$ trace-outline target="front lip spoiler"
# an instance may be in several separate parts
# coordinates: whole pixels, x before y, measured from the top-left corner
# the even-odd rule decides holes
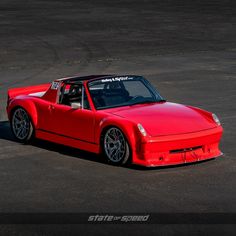
[[[157,167],[158,169],[158,167],[162,168],[163,166],[163,168],[174,167],[187,165],[200,163],[206,161],[210,160],[223,156],[224,156],[226,155],[222,152],[218,155],[207,158],[204,159],[191,161],[183,162],[179,163],[181,162],[166,164],[149,164],[133,163],[135,165],[141,166],[149,168],[153,168]]]

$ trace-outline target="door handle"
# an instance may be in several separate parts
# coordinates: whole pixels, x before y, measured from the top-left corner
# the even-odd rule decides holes
[[[49,105],[49,110],[54,110],[56,108],[52,105]]]

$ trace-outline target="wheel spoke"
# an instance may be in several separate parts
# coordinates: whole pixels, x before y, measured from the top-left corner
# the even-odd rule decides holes
[[[17,137],[20,136],[20,133],[22,129],[21,126],[17,131],[16,135]]]
[[[24,137],[26,133],[27,132],[25,127],[23,127],[22,130],[21,135],[22,133],[22,137]]]
[[[18,124],[22,121],[18,118],[17,117],[16,115],[15,117],[15,123]]]
[[[112,139],[110,135],[108,135],[107,138],[107,142],[109,143],[113,143],[114,141],[113,137]]]
[[[117,162],[121,161],[124,156],[125,152],[125,140],[123,135],[119,129],[116,128],[112,128],[108,130],[104,138],[104,145],[105,151],[109,159],[113,162]]]
[[[15,135],[17,138],[22,140],[26,138],[29,133],[30,123],[29,118],[26,112],[26,111],[21,108],[19,108],[14,112],[12,120],[12,125],[13,131]]]

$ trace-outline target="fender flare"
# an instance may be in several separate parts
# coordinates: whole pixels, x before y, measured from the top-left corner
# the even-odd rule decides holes
[[[100,148],[100,153],[102,152],[102,148],[101,144],[102,136],[106,130],[110,127],[116,127],[120,129],[123,133],[131,149],[131,153],[135,152],[138,141],[138,130],[136,129],[136,125],[132,122],[128,120],[120,119],[122,120],[111,118],[104,118],[99,124],[99,128],[96,136],[96,140],[99,144]]]
[[[7,109],[9,121],[11,120],[11,117],[13,112],[17,107],[21,107],[26,110],[26,111],[30,117],[34,127],[36,128],[38,123],[38,115],[36,107],[33,101],[25,99],[15,99],[10,103],[8,108]]]

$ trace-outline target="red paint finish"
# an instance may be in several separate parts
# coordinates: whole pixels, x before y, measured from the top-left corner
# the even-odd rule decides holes
[[[214,158],[219,156],[222,154],[218,147],[222,133],[222,128],[223,127],[219,126],[215,128],[197,132],[177,135],[169,135],[152,138],[154,137],[147,138],[140,143],[138,150],[136,150],[137,155],[134,157],[133,162],[137,164],[148,166],[157,166],[177,164],[200,161],[202,160]]]
[[[31,93],[40,92],[44,91],[49,88],[50,84],[42,84],[40,85],[30,86],[18,88],[10,89],[8,91],[8,95],[10,99],[11,97],[11,99],[19,95],[26,95]]]
[[[203,130],[216,127],[216,124],[207,117],[204,116],[193,108],[190,108],[184,105],[166,102],[156,104],[143,104],[135,105],[131,107],[126,107],[115,109],[110,110],[110,113],[131,120],[136,123],[141,123],[147,132],[151,136],[157,136],[177,134],[196,132],[200,130]]]
[[[58,89],[53,89],[53,85],[47,84],[23,88],[11,89],[8,92],[8,101],[7,110],[9,119],[11,119],[11,115],[14,108],[20,106],[24,108],[31,117],[35,130],[36,137],[61,144],[70,146],[95,153],[101,153],[101,148],[100,141],[102,132],[107,128],[111,126],[115,126],[121,129],[125,136],[131,149],[133,163],[146,166],[155,166],[172,165],[199,161],[217,157],[222,154],[219,148],[219,144],[223,131],[222,127],[216,124],[212,117],[211,113],[200,109],[175,103],[165,102],[146,104],[140,104],[102,110],[96,110],[89,93],[87,85],[87,81],[83,81],[88,100],[91,109],[74,109],[69,106],[58,104],[58,96],[60,87],[66,79],[63,80],[55,81],[59,85]],[[136,126],[141,123],[148,135],[143,136]],[[40,95],[36,93],[44,92]]]

